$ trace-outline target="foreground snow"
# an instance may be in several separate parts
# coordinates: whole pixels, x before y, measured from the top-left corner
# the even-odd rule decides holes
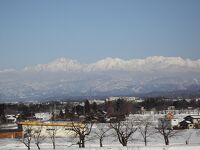
[[[105,146],[101,148],[97,145],[94,145],[90,144],[92,145],[87,145],[86,148],[82,148],[80,149],[90,150],[200,150],[200,145],[193,144],[189,145],[179,145],[161,146],[147,146],[147,147],[139,145],[134,145],[126,147],[122,147],[121,145],[105,145]],[[3,150],[27,150],[27,148],[22,144],[17,143],[11,144],[11,143],[9,144],[5,144],[4,146],[0,146],[0,149]],[[77,146],[70,146],[66,144],[63,144],[62,146],[61,142],[59,145],[57,145],[55,150],[65,150],[69,149],[74,150],[79,149]],[[43,143],[45,144],[41,144],[41,150],[53,150],[51,143]],[[37,150],[37,148],[34,144],[31,148],[31,150]]]
[[[163,142],[159,137],[151,139],[150,140],[148,144],[150,145],[146,147],[145,147],[143,142],[141,141],[135,141],[128,143],[128,147],[124,147],[119,144],[117,140],[113,140],[113,138],[105,138],[104,142],[104,147],[100,148],[99,144],[97,139],[93,140],[86,141],[86,148],[82,148],[80,149],[91,150],[200,150],[200,138],[196,136],[192,136],[188,145],[185,144],[183,139],[184,135],[183,134],[180,138],[171,139],[170,144],[169,146],[165,146]],[[19,140],[15,139],[0,139],[0,150],[27,150],[27,149],[24,144],[22,144]],[[57,138],[56,141],[56,150],[68,150],[66,149],[74,150],[79,149],[77,145],[72,145],[77,142],[76,141],[76,140],[68,138]],[[53,150],[51,141],[47,138],[40,146],[42,150]],[[36,144],[32,143],[31,146],[31,150],[37,150]]]
[[[95,137],[94,133],[97,129],[97,125],[94,125],[91,133],[85,144],[86,148],[83,149],[88,150],[200,150],[200,130],[198,129],[180,130],[180,131],[174,138],[170,138],[170,144],[171,145],[167,146],[164,145],[164,141],[162,136],[158,134],[154,134],[151,138],[148,139],[148,146],[146,147],[145,148],[144,143],[141,137],[141,134],[137,131],[135,132],[133,136],[133,140],[128,143],[128,147],[122,147],[119,143],[115,136],[112,133],[114,132],[111,130],[107,131],[109,132],[108,134],[113,136],[106,137],[103,142],[104,147],[102,148],[99,147],[99,143],[98,138]],[[79,149],[77,144],[76,146],[75,143],[77,143],[77,139],[71,138],[73,137],[67,136],[69,137],[61,138],[56,138],[56,150],[65,150],[70,149],[74,150]],[[0,139],[0,150],[27,150],[27,149],[24,144],[22,144],[19,140],[15,139]],[[49,138],[46,138],[42,143],[40,146],[42,150],[53,150],[52,145],[52,144]],[[35,144],[33,139],[31,145],[31,150],[37,150],[37,148]],[[153,116],[152,121],[156,124],[155,119],[156,121],[159,116]],[[175,117],[179,118],[183,118],[182,114]],[[187,145],[185,144],[187,139],[189,144]],[[136,116],[139,117],[148,117],[144,115],[142,116]]]

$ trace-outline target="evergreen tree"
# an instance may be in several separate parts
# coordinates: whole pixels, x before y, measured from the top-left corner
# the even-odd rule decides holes
[[[91,110],[90,112],[90,104],[88,100],[87,101],[86,99],[85,104],[84,106],[85,112],[86,115],[90,114]]]

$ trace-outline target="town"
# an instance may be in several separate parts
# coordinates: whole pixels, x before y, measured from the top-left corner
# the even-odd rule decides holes
[[[175,98],[155,97],[149,97],[145,98],[139,97],[109,97],[105,99],[98,100],[94,99],[93,100],[71,101],[49,101],[38,103],[4,103],[0,104],[0,138],[6,138],[17,139],[26,146],[29,150],[33,141],[39,150],[42,142],[47,139],[51,139],[54,150],[56,147],[56,138],[64,138],[69,137],[76,140],[71,141],[71,146],[86,147],[88,138],[95,137],[95,139],[99,139],[99,146],[103,148],[103,142],[104,138],[113,138],[118,134],[117,139],[122,146],[127,146],[134,136],[143,141],[145,146],[147,145],[156,134],[162,136],[164,140],[163,145],[169,145],[171,138],[178,136],[181,132],[191,130],[191,131],[200,129],[200,98],[183,98],[179,97]],[[188,133],[185,137],[182,142],[186,144],[189,144],[191,133]]]

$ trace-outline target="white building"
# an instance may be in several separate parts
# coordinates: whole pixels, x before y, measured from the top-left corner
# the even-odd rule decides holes
[[[52,116],[52,114],[48,112],[43,112],[45,113],[35,113],[36,120],[37,119],[45,121],[50,120]]]
[[[29,129],[34,133],[36,131],[40,131],[41,129],[41,136],[49,137],[53,135],[51,134],[55,134],[55,137],[64,137],[73,136],[75,135],[74,131],[68,129],[72,128],[72,124],[67,122],[18,122],[19,125],[22,125],[23,132],[26,133],[26,130]],[[82,125],[80,124],[73,124],[73,126],[77,126],[78,127]]]
[[[7,122],[11,123],[15,123],[16,121],[16,116],[14,115],[6,115],[6,118]]]
[[[137,103],[141,102],[145,101],[144,100],[138,97],[127,97],[121,96],[123,97],[110,97],[105,100],[108,101],[115,101],[119,99],[122,99],[126,101],[133,102],[139,102]]]

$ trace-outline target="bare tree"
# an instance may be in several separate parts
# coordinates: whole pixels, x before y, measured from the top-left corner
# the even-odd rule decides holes
[[[93,124],[93,122],[87,121],[89,122],[75,123],[72,121],[72,127],[69,129],[67,130],[70,130],[74,132],[75,132],[75,137],[78,137],[79,140],[77,144],[79,145],[79,148],[83,148],[85,147],[85,143],[86,139],[85,139],[91,132]]]
[[[159,134],[161,134],[163,136],[165,143],[165,145],[169,145],[169,138],[171,138],[177,136],[177,134],[180,132],[178,130],[174,130],[171,128],[169,126],[168,122],[165,121],[165,119],[163,119],[159,121],[159,126],[160,127],[156,128]]]
[[[146,118],[142,119],[142,120],[138,118],[138,120],[140,123],[139,127],[138,127],[140,134],[141,134],[145,144],[146,147],[147,145],[147,141],[148,143],[147,139],[154,134],[155,134],[155,130],[153,126],[153,124],[150,117]]]
[[[100,148],[101,147],[103,147],[103,141],[105,137],[109,136],[108,131],[111,129],[107,126],[108,125],[104,123],[100,123],[95,125],[97,126],[95,133],[94,131],[95,136],[99,139]]]
[[[33,134],[32,126],[27,126],[27,127],[24,132],[24,134],[22,138],[22,139],[19,140],[20,142],[24,144],[27,148],[29,150],[30,150],[31,146],[31,142]]]
[[[185,135],[185,144],[188,145],[190,141],[190,139],[193,133],[191,130],[189,133]],[[188,131],[189,131],[189,130],[188,129]]]
[[[117,135],[117,137],[119,141],[123,146],[127,146],[128,141],[132,140],[131,139],[131,136],[136,132],[137,128],[136,122],[134,120],[130,120],[128,121],[118,121],[115,123],[111,123],[110,125],[111,129],[115,129],[114,130]]]
[[[42,133],[43,126],[39,126],[38,128],[33,131],[33,137],[36,145],[38,149],[39,150],[40,150],[40,145],[44,140],[46,137],[40,133]]]
[[[56,135],[58,130],[57,126],[52,126],[48,128],[47,131],[48,134],[51,140],[53,145],[53,149],[55,149],[56,145],[55,142],[56,144]]]

